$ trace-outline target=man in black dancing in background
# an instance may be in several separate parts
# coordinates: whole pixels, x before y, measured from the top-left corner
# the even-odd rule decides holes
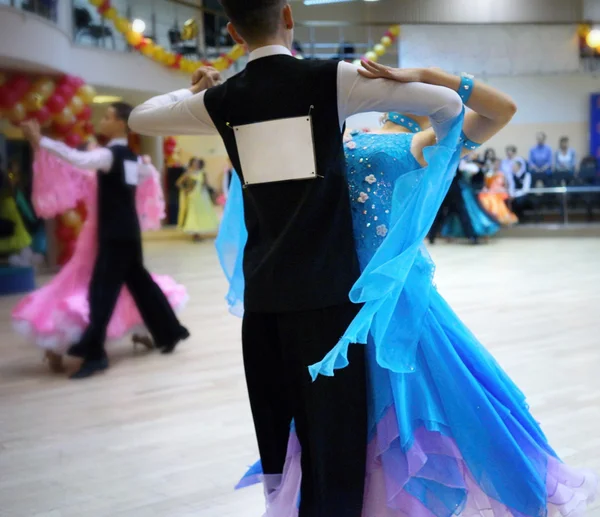
[[[39,124],[34,121],[25,122],[22,127],[26,137],[34,148],[41,147],[82,169],[96,171],[98,184],[98,228],[97,233],[98,251],[89,290],[90,322],[80,341],[69,348],[69,355],[83,359],[80,369],[72,375],[73,379],[85,378],[108,368],[109,364],[105,348],[106,331],[122,288],[126,286],[131,294],[146,326],[150,332],[157,347],[164,353],[171,353],[180,341],[189,337],[189,333],[179,322],[167,298],[144,267],[141,232],[136,209],[135,197],[138,180],[149,172],[128,145],[127,136],[128,130],[127,121],[132,109],[130,105],[119,102],[111,105],[107,110],[99,125],[99,133],[109,139],[107,146],[89,151],[77,151],[60,142],[41,136]]]

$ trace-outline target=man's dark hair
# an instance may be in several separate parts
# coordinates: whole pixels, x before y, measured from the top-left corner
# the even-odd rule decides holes
[[[241,36],[250,43],[275,35],[279,26],[282,8],[286,5],[287,0],[219,0],[222,6],[229,19]]]
[[[123,102],[116,102],[111,104],[111,106],[114,110],[116,119],[122,121],[127,124],[133,108],[130,104]]]

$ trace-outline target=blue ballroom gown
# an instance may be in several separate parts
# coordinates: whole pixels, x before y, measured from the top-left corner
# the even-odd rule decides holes
[[[348,182],[356,244],[362,273],[349,295],[352,302],[365,304],[342,338],[322,362],[310,367],[311,376],[330,375],[348,364],[347,353],[349,343],[367,343],[369,430],[363,517],[541,517],[582,515],[598,486],[595,474],[569,468],[558,459],[526,405],[524,395],[446,303],[433,284],[434,265],[423,243],[455,173],[461,150],[462,115],[440,142],[424,151],[428,167],[421,167],[409,151],[413,134],[360,134],[345,144]],[[243,276],[241,268],[243,249],[247,235],[244,225],[241,180],[234,174],[221,228],[216,244],[221,264],[231,286],[227,298],[232,314],[243,314]],[[301,449],[291,424],[287,461],[276,491],[267,494],[267,517],[297,517],[300,497]],[[264,481],[259,461],[244,476],[237,488]]]

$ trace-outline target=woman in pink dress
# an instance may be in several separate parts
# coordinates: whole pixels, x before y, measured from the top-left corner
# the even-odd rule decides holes
[[[22,299],[13,310],[12,317],[15,331],[26,336],[44,351],[53,371],[62,371],[62,358],[69,346],[78,341],[89,322],[88,288],[91,278],[97,251],[97,217],[96,174],[76,168],[44,150],[40,149],[35,156],[32,200],[37,214],[44,218],[51,218],[75,207],[80,200],[86,204],[88,216],[78,237],[72,258],[48,284]],[[136,199],[138,216],[143,230],[159,229],[164,213],[164,201],[158,172],[154,169],[153,173],[137,188]],[[108,339],[116,339],[143,329],[142,319],[129,292],[124,288],[121,293],[107,332]],[[176,311],[181,309],[187,300],[187,292],[184,286],[177,284],[170,276],[154,275],[154,279],[166,295],[171,305]],[[153,343],[145,334],[134,334],[133,341],[152,349]],[[148,165],[150,159],[144,158]]]

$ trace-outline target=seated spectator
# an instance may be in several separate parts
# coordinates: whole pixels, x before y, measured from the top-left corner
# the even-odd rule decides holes
[[[517,158],[517,149],[515,145],[510,145],[506,147],[506,158],[501,161],[501,170],[507,177],[512,174],[513,168],[514,163]]]
[[[527,168],[525,161],[521,158],[516,158],[513,164],[513,169],[510,174],[506,176],[509,196],[511,200],[512,211],[516,214],[519,220],[523,220],[524,212],[531,204],[529,197],[529,192],[531,188],[532,177]]]
[[[529,158],[529,168],[530,172],[551,174],[552,172],[553,152],[551,147],[546,144],[546,134],[540,131],[537,135],[537,144],[531,148]]]
[[[569,141],[568,137],[562,137],[559,142],[559,148],[556,152],[555,157],[555,172],[575,174],[576,162],[576,154],[574,149],[569,146]]]

